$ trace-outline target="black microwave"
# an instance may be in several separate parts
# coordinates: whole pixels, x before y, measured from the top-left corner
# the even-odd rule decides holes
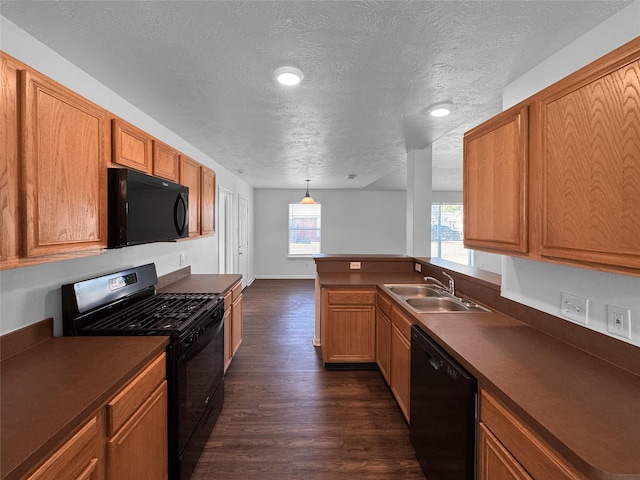
[[[189,216],[188,187],[163,179],[125,168],[110,168],[108,172],[108,248],[116,248],[153,242],[174,241],[188,236],[188,222]]]

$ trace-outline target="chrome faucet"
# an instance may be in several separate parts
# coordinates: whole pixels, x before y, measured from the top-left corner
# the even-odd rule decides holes
[[[449,282],[449,291],[453,297],[454,295],[455,297],[455,283],[453,279],[449,274],[444,271],[442,273],[448,278]]]
[[[425,282],[433,282],[438,285],[445,290],[447,290],[451,295],[455,296],[455,283],[453,279],[450,275],[443,271],[442,273],[448,278],[449,283],[448,287],[441,281],[433,277],[429,276],[424,277]]]

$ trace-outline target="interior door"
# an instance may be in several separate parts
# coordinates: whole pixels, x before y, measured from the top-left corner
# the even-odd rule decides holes
[[[235,249],[233,247],[233,218],[232,214],[233,208],[233,193],[223,187],[219,187],[218,216],[218,220],[219,250],[218,254],[219,262],[219,274],[233,273],[233,258]]]
[[[239,272],[242,276],[242,280],[243,288],[247,286],[249,278],[249,252],[248,229],[248,221],[249,211],[248,200],[239,195],[238,226],[238,242],[239,246],[238,251],[238,258]]]

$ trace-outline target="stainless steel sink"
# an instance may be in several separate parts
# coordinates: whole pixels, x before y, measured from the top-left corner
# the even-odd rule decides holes
[[[388,284],[384,285],[393,293],[400,296],[409,297],[438,297],[447,296],[448,293],[435,286],[420,284]]]
[[[409,308],[418,313],[441,313],[464,312],[490,312],[490,310],[467,299],[454,296],[444,289],[437,285],[425,284],[385,284],[384,287],[396,297],[400,301],[406,304]]]
[[[415,310],[423,312],[441,312],[464,311],[468,311],[468,308],[458,300],[450,297],[431,298],[427,297],[412,297],[405,300],[406,303]]]

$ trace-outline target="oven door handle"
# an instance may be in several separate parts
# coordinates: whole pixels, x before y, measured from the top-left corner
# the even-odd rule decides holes
[[[196,355],[212,341],[216,336],[221,334],[224,327],[224,322],[221,318],[221,320],[210,324],[204,327],[199,329],[191,334],[183,342],[184,346],[180,355],[179,361],[183,361],[192,356]]]

